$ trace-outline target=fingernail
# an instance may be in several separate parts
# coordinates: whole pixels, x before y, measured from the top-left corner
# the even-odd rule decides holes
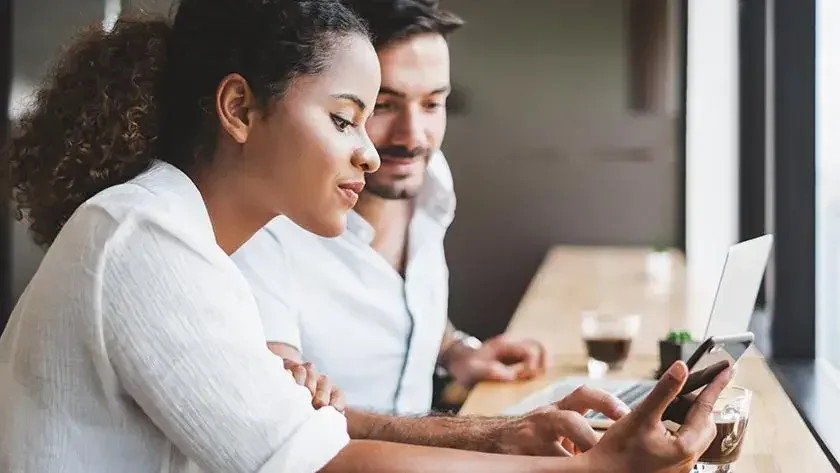
[[[631,411],[630,407],[623,402],[622,401],[619,405],[619,412],[621,416],[626,415],[630,413]]]
[[[675,378],[679,378],[683,376],[684,370],[682,363],[678,362],[674,362],[665,373]]]
[[[731,382],[735,377],[736,373],[736,371],[734,367],[731,367],[729,370],[727,377],[727,383]]]

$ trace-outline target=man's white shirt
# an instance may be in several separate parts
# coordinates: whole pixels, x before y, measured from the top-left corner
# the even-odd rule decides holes
[[[439,152],[432,155],[409,229],[407,264],[404,278],[370,245],[374,236],[373,228],[356,212],[349,213],[346,232],[337,238],[323,238],[305,231],[283,216],[273,220],[232,257],[250,283],[258,304],[268,342],[286,343],[300,350],[304,359],[312,363],[346,394],[348,405],[373,411],[406,414],[426,413],[431,407],[433,374],[447,321],[449,275],[443,248],[444,236],[454,216],[455,200],[451,173],[443,155]]]

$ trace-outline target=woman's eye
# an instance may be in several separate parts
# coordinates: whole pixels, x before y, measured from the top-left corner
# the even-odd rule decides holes
[[[336,115],[332,114],[331,118],[334,124],[339,131],[345,131],[349,127],[353,126],[353,123]]]
[[[439,109],[443,107],[442,103],[435,102],[431,102],[426,104],[426,109],[429,111],[434,111]]]

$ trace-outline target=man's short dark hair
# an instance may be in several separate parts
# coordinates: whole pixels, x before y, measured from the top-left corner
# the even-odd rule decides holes
[[[358,15],[367,22],[373,38],[374,46],[378,49],[385,45],[414,35],[426,33],[437,33],[446,38],[451,33],[463,25],[464,21],[455,14],[439,8],[439,0],[344,0],[344,3],[356,11]]]

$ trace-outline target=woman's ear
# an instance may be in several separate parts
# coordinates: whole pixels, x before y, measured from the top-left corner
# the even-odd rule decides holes
[[[244,144],[247,140],[253,120],[253,113],[256,109],[256,100],[246,80],[240,74],[228,74],[220,83],[217,89],[215,105],[222,129],[235,141],[240,144]]]

